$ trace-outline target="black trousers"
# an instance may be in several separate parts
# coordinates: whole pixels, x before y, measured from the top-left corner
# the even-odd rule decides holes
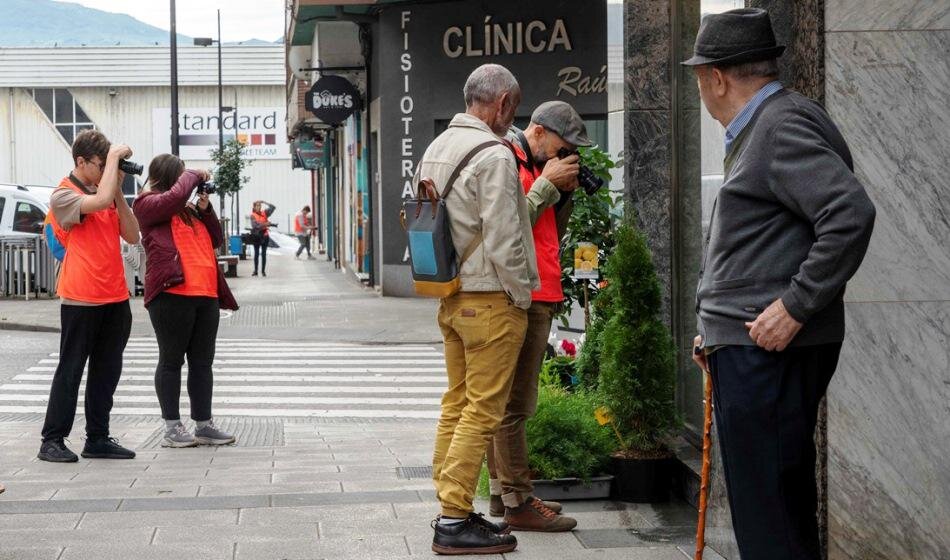
[[[269,243],[269,238],[265,236],[261,236],[258,240],[254,241],[253,245],[254,249],[254,273],[258,273],[258,264],[260,259],[260,270],[262,273],[266,273],[266,264],[267,258],[266,256]]]
[[[61,305],[61,330],[59,362],[52,381],[47,411],[42,433],[43,441],[68,437],[73,427],[80,385],[87,360],[88,366],[84,407],[87,437],[91,439],[109,436],[109,417],[113,404],[113,395],[121,375],[123,353],[130,334],[132,317],[129,302],[123,302],[94,306]]]
[[[180,420],[181,369],[187,356],[189,370],[187,386],[191,410],[191,418],[197,421],[205,421],[211,419],[212,388],[213,384],[212,364],[214,359],[216,338],[220,318],[218,300],[214,298],[185,296],[176,294],[161,293],[149,303],[148,311],[156,336],[159,348],[159,359],[155,374],[155,387],[164,420]]]
[[[794,348],[781,352],[769,352],[754,346],[726,346],[709,355],[709,363],[713,381],[716,421],[733,524],[742,560],[820,560],[817,516],[816,448],[813,440],[819,403],[825,393],[837,365],[841,343],[817,346]]]

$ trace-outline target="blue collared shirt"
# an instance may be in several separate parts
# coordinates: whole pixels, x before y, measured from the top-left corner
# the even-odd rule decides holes
[[[726,128],[725,135],[725,150],[728,155],[731,145],[747,125],[759,107],[767,98],[783,89],[781,81],[775,80],[762,87],[747,103],[736,115]]]

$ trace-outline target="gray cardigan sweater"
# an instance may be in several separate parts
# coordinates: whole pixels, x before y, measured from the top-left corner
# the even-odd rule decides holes
[[[754,345],[744,324],[752,321],[776,299],[781,298],[790,315],[805,325],[790,345],[801,346],[840,342],[844,336],[843,296],[846,283],[857,270],[867,250],[875,217],[875,207],[853,173],[853,163],[847,144],[821,105],[797,93],[783,90],[766,99],[727,153],[724,182],[715,203],[705,245],[696,305],[704,346],[735,345]]]

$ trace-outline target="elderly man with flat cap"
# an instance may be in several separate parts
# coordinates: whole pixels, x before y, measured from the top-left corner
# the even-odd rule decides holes
[[[571,195],[578,185],[579,159],[577,148],[591,145],[582,119],[571,105],[562,101],[548,101],[538,106],[532,114],[529,126],[523,131],[511,128],[507,139],[516,159],[520,181],[527,198],[541,287],[531,293],[527,331],[519,356],[503,419],[487,451],[490,480],[490,514],[497,517],[503,516],[510,529],[518,531],[562,532],[573,530],[577,520],[560,514],[562,508],[558,502],[543,501],[534,496],[527,454],[526,422],[536,411],[540,368],[547,348],[553,317],[564,300],[561,284],[560,245],[572,208]]]
[[[682,63],[694,68],[702,100],[712,116],[725,127],[724,181],[715,202],[705,245],[697,302],[700,335],[695,340],[694,361],[711,374],[723,467],[738,547],[744,560],[816,560],[820,558],[817,520],[816,453],[813,441],[818,407],[835,370],[845,331],[843,297],[846,284],[859,267],[869,244],[876,210],[853,172],[852,156],[844,139],[821,105],[781,86],[777,62],[785,47],[776,45],[768,13],[757,9],[738,9],[705,17],[700,27],[692,58]]]

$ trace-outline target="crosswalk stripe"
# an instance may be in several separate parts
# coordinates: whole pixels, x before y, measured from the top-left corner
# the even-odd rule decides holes
[[[377,367],[348,367],[326,368],[291,367],[280,368],[274,367],[248,367],[218,366],[216,362],[213,368],[215,373],[282,374],[280,373],[301,374],[344,373],[375,374],[414,373],[445,373],[445,367],[425,367],[421,368],[401,367],[397,368]],[[123,372],[155,372],[156,367],[128,366],[123,366]],[[28,372],[55,372],[56,366],[35,366],[28,368]],[[187,365],[182,368],[183,373],[188,371]],[[88,367],[83,371],[88,372]]]
[[[363,410],[307,409],[283,408],[222,408],[216,407],[214,411],[216,416],[220,417],[229,416],[243,416],[266,417],[274,416],[287,417],[358,418],[407,418],[430,419],[439,418],[440,414],[439,410],[399,410],[385,409]],[[114,407],[111,412],[118,415],[144,415],[160,417],[161,413],[159,408],[137,408]],[[46,413],[46,406],[10,406],[0,405],[0,413]]]
[[[444,356],[436,347],[425,345],[366,345],[332,342],[269,341],[258,339],[225,339],[217,341],[214,364],[214,415],[382,418],[437,418],[446,381]],[[153,384],[159,353],[155,339],[140,337],[131,340],[123,356],[123,374],[115,393],[113,413],[161,416]],[[0,386],[0,412],[44,412],[59,356],[55,351]],[[182,406],[188,407],[187,388],[188,367],[182,367]],[[78,407],[81,412],[85,383],[83,379]]]
[[[355,357],[359,355],[349,351],[311,351],[307,350],[301,351],[264,351],[247,352],[223,351],[215,351],[215,357],[236,357],[262,355],[271,358],[318,357],[336,358],[341,357]],[[409,358],[413,357],[424,358],[441,358],[442,354],[434,351],[428,352],[403,352],[388,351],[366,354],[365,358]],[[127,351],[123,353],[123,358],[156,358],[160,355],[158,351],[150,352]],[[50,357],[59,359],[59,353],[51,353]]]
[[[215,398],[215,402],[221,404],[303,404],[344,405],[364,405],[368,404],[391,405],[440,405],[442,399],[434,398],[404,397],[383,398],[379,397],[307,397],[285,396],[275,397],[263,395],[250,397],[230,396]],[[0,394],[0,401],[37,401],[46,402],[49,396],[45,394]],[[117,395],[112,398],[117,403],[153,403],[157,401],[155,395]],[[79,398],[79,406],[83,404],[83,399]],[[189,402],[183,398],[182,403]]]
[[[213,389],[214,393],[314,393],[367,394],[385,394],[408,393],[439,394],[444,393],[444,388],[438,387],[406,386],[407,387],[385,386],[362,387],[358,386],[302,386],[298,385],[284,386],[262,385],[226,385],[216,384]],[[0,390],[19,391],[49,391],[49,385],[33,384],[0,384]],[[120,384],[115,390],[125,392],[140,392],[155,393],[155,386],[148,385]],[[84,392],[86,384],[80,384],[80,392]]]
[[[214,364],[231,364],[235,365],[242,364],[249,365],[253,364],[270,365],[276,364],[297,365],[348,365],[371,364],[378,365],[395,364],[418,365],[436,365],[445,363],[443,359],[433,360],[377,360],[373,359],[359,360],[319,360],[255,358],[248,359],[231,359],[215,360]],[[133,359],[123,359],[124,364],[157,364],[157,359]],[[42,359],[39,363],[52,364],[57,364],[59,360],[55,359]]]
[[[372,376],[364,375],[360,376],[314,375],[219,375],[215,369],[214,382],[270,382],[329,382],[374,383],[437,383],[444,385],[446,381],[445,376],[388,376],[380,375]],[[52,381],[53,374],[19,374],[13,377],[13,381]],[[154,375],[126,375],[127,369],[123,369],[122,381],[141,381],[150,382],[154,381]],[[187,375],[183,375],[183,382],[187,379]]]

